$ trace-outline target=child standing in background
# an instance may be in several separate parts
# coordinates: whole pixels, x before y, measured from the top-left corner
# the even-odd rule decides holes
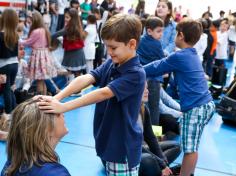
[[[178,51],[161,60],[155,61],[145,66],[144,66],[147,76],[151,77],[156,76],[162,75],[166,73],[174,72],[174,78],[178,87],[179,93],[181,110],[183,113],[183,117],[180,122],[181,132],[181,146],[183,150],[184,154],[181,170],[180,176],[189,176],[194,173],[198,158],[198,150],[202,133],[206,124],[207,124],[213,115],[215,106],[208,88],[207,82],[205,76],[200,59],[196,51],[193,47],[196,44],[200,37],[202,32],[202,28],[200,23],[192,20],[183,20],[176,26],[177,34],[175,40],[176,46],[182,49]]]
[[[86,34],[85,43],[84,52],[86,61],[87,69],[87,73],[89,73],[93,68],[93,61],[95,58],[95,50],[96,52],[95,43],[97,35],[96,20],[96,19],[95,15],[89,15],[87,19],[87,25],[85,29],[85,36]]]
[[[227,54],[228,46],[228,31],[229,25],[227,20],[222,20],[220,24],[220,29],[221,30],[217,31],[217,43],[216,52],[215,61],[215,65],[224,67],[225,65],[224,61],[228,59],[228,52]]]
[[[20,42],[22,46],[28,46],[32,47],[32,53],[29,61],[28,68],[28,75],[31,80],[36,80],[37,86],[37,93],[41,94],[46,95],[47,91],[47,89],[44,80],[51,78],[56,76],[57,74],[56,70],[52,62],[52,56],[49,50],[50,40],[50,34],[47,28],[45,27],[44,22],[42,16],[39,12],[35,11],[34,11],[32,15],[32,24],[29,33],[29,38]]]
[[[140,57],[140,61],[142,65],[145,65],[153,61],[158,60],[164,58],[164,54],[160,40],[161,39],[164,26],[164,22],[158,17],[152,16],[153,17],[148,17],[146,23],[145,27],[146,29],[146,34],[144,34],[141,38],[137,52],[138,53]],[[153,125],[159,125],[159,111],[160,89],[160,82],[163,81],[162,76],[162,75],[148,80],[148,88],[149,92],[148,99],[148,106],[150,111],[150,115],[151,121]]]
[[[86,64],[84,52],[83,50],[84,46],[84,33],[81,22],[78,15],[78,11],[76,9],[72,8],[71,9],[67,8],[66,10],[65,8],[65,25],[64,29],[61,30],[52,35],[52,37],[53,41],[56,37],[63,36],[63,42],[64,54],[62,64],[62,66],[75,75],[75,77],[80,75],[83,70],[86,69]]]
[[[6,81],[3,85],[3,94],[5,107],[5,111],[8,115],[15,108],[16,104],[15,96],[12,90],[12,85],[14,85],[17,72],[18,68],[18,40],[19,38],[17,33],[18,17],[14,9],[5,9],[3,12],[1,19],[0,32],[0,74],[2,74],[6,75]]]

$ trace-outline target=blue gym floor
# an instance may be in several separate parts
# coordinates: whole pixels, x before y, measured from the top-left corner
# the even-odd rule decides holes
[[[97,156],[94,148],[93,129],[93,116],[95,105],[92,105],[74,110],[65,114],[66,123],[69,130],[69,133],[61,140],[56,149],[60,157],[61,163],[68,169],[72,176],[104,176],[105,174],[104,170],[99,158]],[[236,176],[236,127],[230,126],[223,124],[221,116],[215,113],[214,117],[206,127],[203,134],[199,151],[199,158],[196,171],[194,176]],[[0,141],[0,170],[2,167],[6,160],[6,153],[5,151],[6,143]],[[177,163],[181,163],[182,155],[174,162]],[[234,69],[229,69],[228,75],[233,75]],[[229,64],[228,68],[234,68],[233,64]],[[90,88],[82,93],[86,93],[94,88]],[[76,97],[70,97],[65,100],[72,99]],[[233,79],[229,76],[228,81]]]

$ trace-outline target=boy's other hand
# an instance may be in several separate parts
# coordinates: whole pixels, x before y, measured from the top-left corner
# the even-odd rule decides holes
[[[66,110],[65,106],[62,105],[64,104],[60,102],[56,99],[50,96],[40,96],[39,101],[37,104],[38,104],[40,110],[42,110],[46,113],[52,113],[57,114],[65,112]]]

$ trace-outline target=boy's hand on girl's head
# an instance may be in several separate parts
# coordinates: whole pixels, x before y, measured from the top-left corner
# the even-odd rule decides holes
[[[65,106],[62,105],[64,104],[60,102],[56,99],[50,96],[39,96],[35,97],[38,98],[39,102],[37,103],[39,107],[39,109],[44,111],[46,113],[52,113],[57,114],[62,113],[66,111]]]

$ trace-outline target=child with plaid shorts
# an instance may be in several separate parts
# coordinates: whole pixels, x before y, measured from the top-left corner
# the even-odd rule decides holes
[[[149,64],[144,67],[148,78],[161,75],[172,72],[174,73],[174,77],[179,93],[181,110],[183,113],[183,117],[180,124],[181,126],[181,144],[184,154],[181,170],[180,176],[189,176],[194,173],[198,157],[198,149],[202,133],[205,126],[209,121],[213,115],[215,106],[208,88],[207,82],[204,76],[204,73],[201,62],[198,56],[196,51],[193,47],[199,39],[201,34],[202,28],[201,24],[199,22],[189,19],[179,22],[176,28],[177,34],[175,40],[176,46],[182,49],[176,52],[161,60],[155,61]]]
[[[140,63],[139,58],[136,54],[136,48],[138,44],[142,29],[142,24],[138,17],[130,15],[117,14],[109,19],[104,25],[101,31],[101,36],[107,48],[108,53],[112,59],[107,59],[106,62],[88,74],[77,77],[63,90],[53,97],[43,96],[34,97],[42,99],[38,107],[48,113],[56,113],[65,112],[73,109],[91,104],[96,103],[94,119],[94,130],[95,144],[97,155],[105,162],[107,175],[110,176],[138,176],[139,164],[141,159],[142,145],[142,130],[138,122],[138,117],[146,78],[144,70]],[[58,102],[73,93],[80,91],[91,84],[98,86],[99,88],[83,96],[64,103]]]

